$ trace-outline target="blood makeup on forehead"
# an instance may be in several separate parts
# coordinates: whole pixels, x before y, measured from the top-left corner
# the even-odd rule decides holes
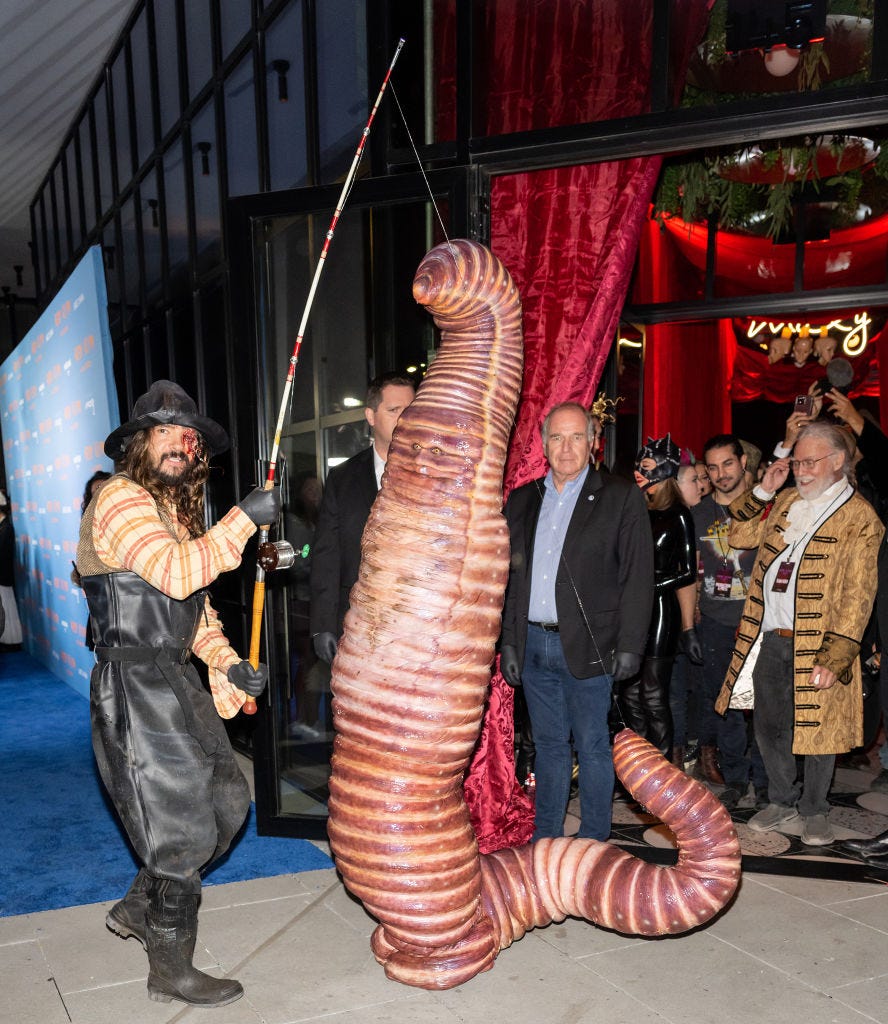
[[[182,434],[182,442],[185,450],[188,455],[200,461],[205,461],[206,455],[206,448],[201,433],[191,429],[185,429]]]

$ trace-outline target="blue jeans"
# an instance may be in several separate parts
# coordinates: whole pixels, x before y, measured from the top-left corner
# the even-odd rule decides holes
[[[533,841],[544,837],[555,838],[563,836],[572,767],[571,736],[579,765],[579,789],[581,820],[578,836],[603,840],[608,838],[611,826],[614,773],[607,714],[611,703],[612,677],[606,674],[582,679],[573,676],[566,663],[559,634],[529,624],[522,678],[525,698],[532,726],[535,747],[536,805]]]
[[[718,746],[719,764],[727,786],[739,789],[743,794],[751,778],[756,788],[764,788],[768,781],[766,770],[754,738],[750,743],[744,711],[730,708],[723,718],[715,712],[714,707],[730,664],[735,642],[735,628],[703,615],[697,629],[704,656],[703,672],[704,690],[700,719],[700,744]]]

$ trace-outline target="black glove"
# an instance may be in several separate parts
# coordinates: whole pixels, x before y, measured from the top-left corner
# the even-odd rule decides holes
[[[277,521],[281,508],[280,487],[274,487],[268,490],[263,487],[257,487],[242,498],[237,506],[258,526],[271,525]]]
[[[694,627],[688,629],[683,631],[679,640],[679,646],[693,665],[702,665],[704,661],[701,643]]]
[[[249,696],[255,698],[263,692],[268,678],[268,667],[261,663],[255,669],[248,660],[243,660],[229,667],[227,675],[229,681]]]
[[[627,652],[616,651],[613,655],[613,662],[612,675],[614,682],[620,682],[631,678],[637,675],[641,669],[642,659],[641,655]]]
[[[327,632],[319,632],[312,637],[312,642],[315,654],[322,661],[331,664],[336,654],[338,645],[337,640],[333,633]]]
[[[502,645],[500,653],[500,671],[506,683],[513,688],[522,686],[517,649],[511,645]]]

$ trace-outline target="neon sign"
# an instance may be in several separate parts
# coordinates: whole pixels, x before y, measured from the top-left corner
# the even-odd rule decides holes
[[[824,325],[816,326],[806,323],[778,322],[751,320],[746,335],[751,341],[760,336],[765,336],[760,343],[760,348],[767,349],[770,339],[777,337],[805,336],[820,337],[831,335],[840,340],[843,353],[850,358],[858,356],[864,351],[869,340],[869,327],[873,322],[866,311],[854,315],[850,322],[836,319]]]

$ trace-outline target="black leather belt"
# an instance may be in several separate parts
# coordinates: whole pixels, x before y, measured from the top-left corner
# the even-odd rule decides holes
[[[559,632],[559,624],[556,622],[547,622],[529,621],[529,625],[537,627],[549,632]]]
[[[100,647],[94,649],[97,661],[154,664],[171,689],[180,707],[187,731],[200,745],[206,755],[211,756],[218,750],[219,739],[195,716],[191,701],[186,691],[187,678],[185,674],[185,667],[191,657],[191,648],[160,647],[156,648],[138,647]]]
[[[96,647],[95,653],[98,660],[103,661],[136,662],[150,662],[155,661],[158,655],[165,654],[175,664],[184,665],[189,661],[192,653],[191,648],[183,648],[163,647],[159,648],[141,647]]]

